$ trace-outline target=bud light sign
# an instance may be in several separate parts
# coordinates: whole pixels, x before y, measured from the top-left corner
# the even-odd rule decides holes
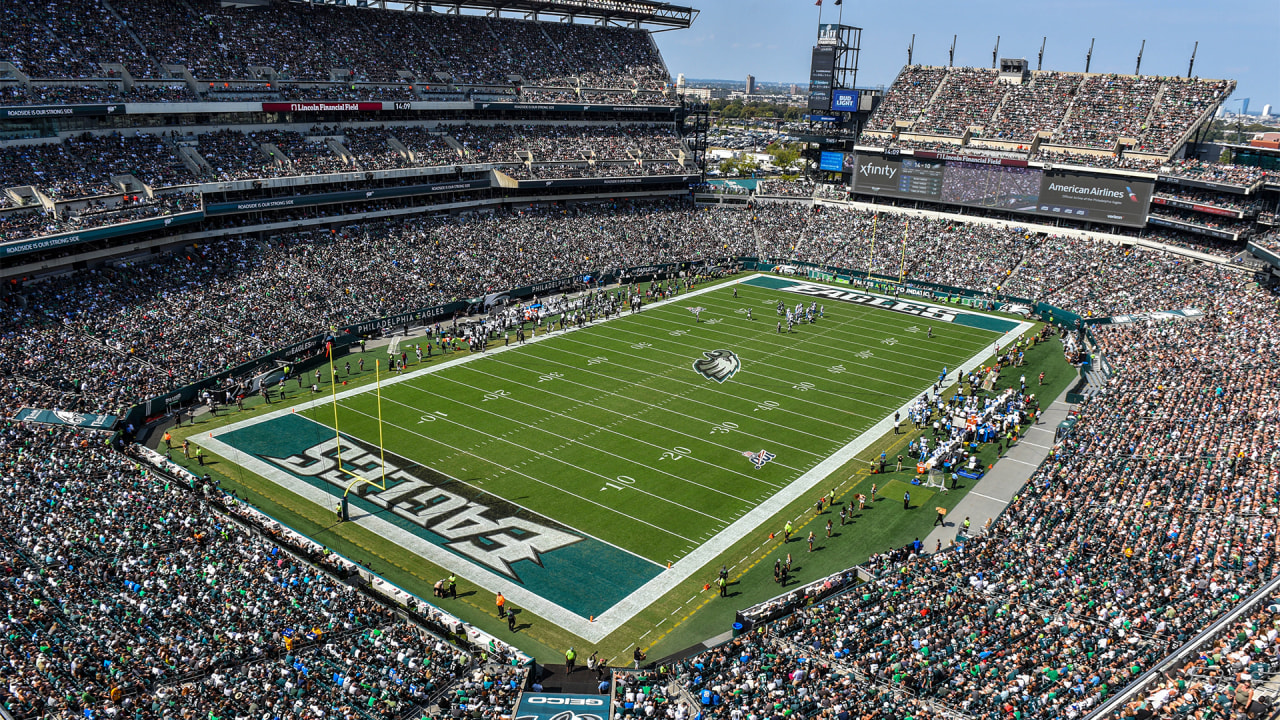
[[[832,91],[832,102],[831,111],[854,112],[858,111],[858,93],[853,90],[841,90],[837,89]]]

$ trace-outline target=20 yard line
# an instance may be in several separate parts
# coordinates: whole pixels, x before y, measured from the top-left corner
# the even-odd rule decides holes
[[[632,365],[626,369],[653,377],[678,382],[684,386],[704,392],[727,397],[733,400],[751,402],[748,398],[719,390],[718,388],[691,382],[682,378],[672,377],[662,373],[648,371]],[[813,405],[823,409],[831,409],[829,405],[766,389],[748,385],[760,392],[791,400],[798,400],[803,403]],[[795,427],[753,417],[758,422],[826,441],[830,437],[805,431]],[[574,338],[566,336],[565,340],[603,352],[614,352],[613,350]],[[747,417],[743,412],[726,408],[703,401],[703,406],[736,416]],[[536,358],[564,367],[578,369],[588,373],[609,377],[603,374],[543,357]],[[619,351],[625,357],[635,358],[663,367],[672,367],[657,360]],[[578,357],[590,359],[592,356],[574,352],[558,346],[548,345],[546,349],[551,349]],[[807,419],[821,419],[779,407],[779,411],[790,414],[799,415]],[[665,391],[659,388],[651,388],[673,397],[683,397],[683,394]],[[750,434],[743,433],[752,437],[773,442],[774,440]],[[792,449],[796,449],[783,443],[783,446]]]
[[[667,476],[681,482],[690,484],[741,502],[750,504],[749,500],[710,486],[705,485],[653,467],[645,463],[590,445],[577,438],[561,435],[543,427],[515,420],[509,417],[438,394],[409,383],[407,387],[469,409],[478,411],[501,419],[505,422],[514,422],[532,430],[548,434],[570,443],[598,452],[606,454],[626,463],[633,464],[652,472]],[[601,426],[573,418],[558,412],[547,410],[557,416],[577,422],[639,442],[661,450],[668,450],[658,445],[634,438]],[[481,389],[440,375],[437,379],[445,379],[476,390],[483,393]],[[522,402],[507,396],[506,400],[542,410],[546,409],[532,404]],[[388,398],[383,398],[395,404],[417,411],[414,406]],[[686,456],[690,459],[697,459],[690,456]]]
[[[502,382],[506,382],[569,401],[581,403],[582,401],[542,388],[538,388],[509,378],[485,372],[475,368],[469,368],[471,372],[482,374]],[[639,400],[588,385],[571,381],[566,378],[560,378],[561,381],[597,392],[601,392],[671,413],[681,415],[692,420],[696,419],[668,409],[652,405]],[[777,484],[766,481],[745,473],[703,461],[699,461],[730,473],[777,488],[783,487]],[[741,451],[704,440],[704,442],[738,454]],[[803,473],[801,469],[780,464],[777,466],[799,473]],[[509,367],[514,367],[524,370],[528,369],[520,366],[503,363]],[[616,411],[611,411],[628,418],[632,417]],[[528,372],[537,372],[535,369]],[[698,459],[688,456],[692,459]]]
[[[601,508],[613,513],[653,528],[671,536],[690,542],[695,542],[694,540],[649,522],[549,483],[520,471],[500,464],[426,435],[393,423],[384,423],[407,433],[435,443],[461,454],[469,455],[481,461],[501,468],[505,471],[520,475],[537,483]],[[350,411],[373,420],[377,420],[375,416],[352,407],[341,401],[340,404]],[[460,478],[452,478],[456,481],[470,486],[482,492],[488,492]],[[471,428],[475,432],[494,437],[477,429]],[[544,516],[546,513],[530,510]],[[441,473],[449,477],[453,477],[447,473]]]
[[[575,403],[588,406],[600,411],[615,415],[627,420],[635,420],[690,439],[696,442],[727,450],[736,454],[738,450],[702,437],[683,432],[672,427],[642,419],[636,415],[629,414],[625,412],[597,405],[591,401],[577,399],[555,393],[546,388],[533,386],[508,378],[492,375],[476,369],[472,367],[471,372],[476,372],[538,392],[542,392]],[[593,427],[664,450],[670,449],[600,426]],[[609,376],[544,358],[537,358],[570,369],[611,379]],[[712,422],[687,415],[659,406],[646,404],[649,409],[677,414],[697,422]],[[577,422],[585,422],[536,405],[515,400],[512,396],[505,399],[568,418]],[[443,375],[439,379],[444,379],[485,394],[486,390]],[[568,381],[563,377],[559,379],[600,393],[615,394],[610,391],[590,385]],[[779,443],[779,445],[802,452],[815,457],[826,457],[821,454]],[[709,405],[709,406],[736,416],[743,415],[741,413]],[[774,442],[771,438],[764,438],[744,432],[743,434],[763,441]],[[685,397],[680,393],[669,393],[670,397]],[[660,374],[652,374],[656,377],[666,377]],[[694,390],[698,386],[689,386]],[[637,403],[644,404],[642,401],[636,400]],[[410,387],[418,387],[411,383]],[[539,372],[534,369],[529,372]],[[779,467],[789,467],[784,464]],[[789,468],[797,471],[797,468]]]

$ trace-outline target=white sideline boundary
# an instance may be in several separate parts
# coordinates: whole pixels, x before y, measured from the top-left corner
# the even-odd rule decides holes
[[[773,517],[817,486],[830,475],[893,428],[893,411],[880,421],[757,506],[593,620],[581,616],[474,563],[418,537],[381,517],[353,509],[352,521],[434,564],[463,576],[489,592],[501,591],[516,604],[592,643],[599,642]],[[311,486],[282,471],[219,440],[219,436],[297,412],[331,404],[335,398],[326,395],[192,437],[193,441],[329,511],[336,500],[335,494]],[[386,380],[381,384],[389,386],[522,346],[503,346],[440,363]],[[992,351],[984,347],[948,375],[957,379],[944,386],[944,390],[955,386],[963,375],[982,364]],[[721,283],[646,305],[650,309],[722,289],[735,283]],[[376,391],[376,385],[366,385],[337,393],[337,401]],[[1001,337],[1019,337],[1035,325],[1025,320]],[[573,328],[532,338],[524,344],[540,342],[580,329]],[[912,298],[911,303],[955,311],[954,307],[935,304]],[[894,411],[905,415],[916,399],[915,394]],[[739,283],[771,275],[758,272],[735,282]],[[591,325],[610,322],[629,314],[622,314],[608,320],[599,320]],[[963,309],[967,314],[984,314]]]

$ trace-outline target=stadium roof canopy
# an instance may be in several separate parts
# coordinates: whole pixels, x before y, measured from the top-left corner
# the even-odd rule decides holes
[[[660,27],[664,30],[688,28],[700,12],[695,9],[654,0],[458,0],[451,2],[441,2],[429,0],[292,0],[309,4],[371,7],[417,11],[461,14],[464,10],[497,16],[503,13],[518,13],[531,20],[547,14],[567,21],[582,18],[594,20],[602,24]],[[248,6],[262,4],[262,0],[224,0],[223,4]]]

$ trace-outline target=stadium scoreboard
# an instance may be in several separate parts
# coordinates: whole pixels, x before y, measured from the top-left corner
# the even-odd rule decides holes
[[[830,112],[832,104],[832,91],[835,78],[836,48],[831,46],[815,46],[812,53],[811,72],[809,83],[809,91],[808,110],[813,111]]]
[[[1141,178],[1087,173],[1073,170],[1032,167],[1026,161],[1001,158],[959,156],[918,150],[914,155],[858,153],[845,162],[851,173],[853,191],[862,194],[995,209],[1011,212],[1139,227],[1145,225],[1152,192],[1152,182]]]

